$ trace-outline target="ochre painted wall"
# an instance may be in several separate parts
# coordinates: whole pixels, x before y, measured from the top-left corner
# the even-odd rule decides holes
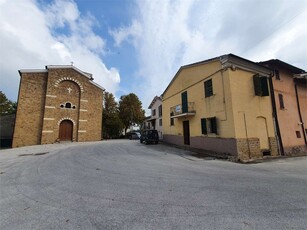
[[[243,70],[238,69],[234,71],[229,70],[230,83],[235,126],[235,138],[255,138],[259,136],[257,125],[257,119],[264,118],[266,125],[266,130],[262,130],[270,137],[275,137],[272,116],[272,108],[270,96],[255,96],[253,77],[255,73]]]
[[[239,68],[222,68],[219,59],[215,61],[184,67],[178,73],[163,95],[163,130],[166,140],[178,144],[184,145],[183,121],[189,121],[191,143],[191,147],[201,148],[212,151],[216,151],[233,155],[237,154],[239,158],[245,160],[262,157],[262,151],[267,151],[274,156],[278,154],[272,115],[272,108],[270,96],[263,97],[255,96],[253,77],[256,73],[251,70]],[[174,125],[170,126],[170,117],[171,107],[181,104],[181,93],[187,91],[188,102],[194,103],[195,115],[174,118]],[[216,117],[217,125],[217,134],[212,134],[203,135],[201,128],[201,118]],[[213,95],[206,98],[205,95],[204,82],[211,79],[212,80],[213,90]],[[257,65],[253,66],[256,70]]]
[[[218,137],[230,138],[234,136],[234,131],[231,101],[230,98],[229,81],[227,73],[221,70],[221,64],[217,61],[208,63],[205,65],[201,65],[184,68],[179,72],[174,82],[169,87],[165,94],[163,96],[163,130],[164,134],[175,135],[183,135],[183,129],[182,122],[185,120],[189,120],[190,130],[190,136],[193,137],[202,135],[201,130],[201,118],[217,117],[219,123],[218,126]],[[196,113],[194,116],[174,118],[174,126],[170,126],[170,108],[182,103],[181,100],[181,93],[187,90],[188,102],[193,102]],[[211,79],[212,79],[213,89],[213,96],[205,98],[204,82]]]

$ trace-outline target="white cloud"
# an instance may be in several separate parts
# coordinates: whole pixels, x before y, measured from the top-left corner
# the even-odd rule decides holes
[[[225,1],[179,0],[151,1],[137,0],[138,12],[131,25],[113,30],[112,34],[116,45],[124,44],[125,39],[132,41],[137,51],[139,68],[135,86],[132,90],[138,94],[142,100],[145,108],[149,104],[154,96],[162,93],[180,66],[225,54],[232,53],[256,61],[277,58],[293,64],[298,64],[299,68],[307,69],[306,56],[307,50],[305,22],[307,18],[306,13],[307,2],[303,0],[297,0],[293,2],[283,0]],[[136,32],[133,28],[133,24],[138,25]]]
[[[114,30],[110,30],[109,32],[113,37],[115,41],[115,46],[117,46],[117,47],[121,45],[123,41],[126,41],[132,44],[136,45],[135,42],[135,38],[140,36],[142,32],[141,33],[141,29],[142,29],[140,24],[138,21],[134,20],[130,26],[126,27],[121,27]]]
[[[1,48],[0,71],[1,89],[10,99],[15,100],[17,99],[19,80],[18,70],[31,68],[42,69],[47,65],[53,64],[57,65],[62,64],[70,64],[72,60],[75,66],[84,71],[92,73],[96,82],[114,94],[119,87],[120,77],[118,70],[114,68],[108,69],[103,62],[99,55],[104,52],[105,41],[92,30],[97,23],[94,17],[88,14],[84,16],[80,13],[76,4],[73,0],[54,1],[50,5],[43,7],[39,6],[37,2],[33,0],[18,0],[14,1],[6,0],[0,0],[0,40]]]

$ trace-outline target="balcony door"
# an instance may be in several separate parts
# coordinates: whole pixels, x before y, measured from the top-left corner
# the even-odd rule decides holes
[[[187,91],[186,91],[181,94],[182,104],[182,113],[187,113],[188,111],[188,104]]]
[[[190,145],[190,132],[189,125],[189,121],[183,121],[183,128],[184,144],[186,145]]]

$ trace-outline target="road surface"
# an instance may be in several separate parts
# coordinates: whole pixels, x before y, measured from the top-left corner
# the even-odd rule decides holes
[[[163,145],[144,145],[132,140],[112,140],[103,142],[59,144],[4,150],[0,150],[0,229],[145,229],[307,229],[307,157],[285,159],[257,164],[241,164],[209,158],[203,159],[190,156],[188,151],[178,149]]]

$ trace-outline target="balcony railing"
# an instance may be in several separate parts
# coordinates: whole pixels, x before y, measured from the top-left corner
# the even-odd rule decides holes
[[[170,108],[171,119],[172,118],[184,116],[194,116],[196,112],[195,111],[194,106],[194,102],[188,102],[187,105],[187,107],[183,108],[182,104],[177,105]]]

